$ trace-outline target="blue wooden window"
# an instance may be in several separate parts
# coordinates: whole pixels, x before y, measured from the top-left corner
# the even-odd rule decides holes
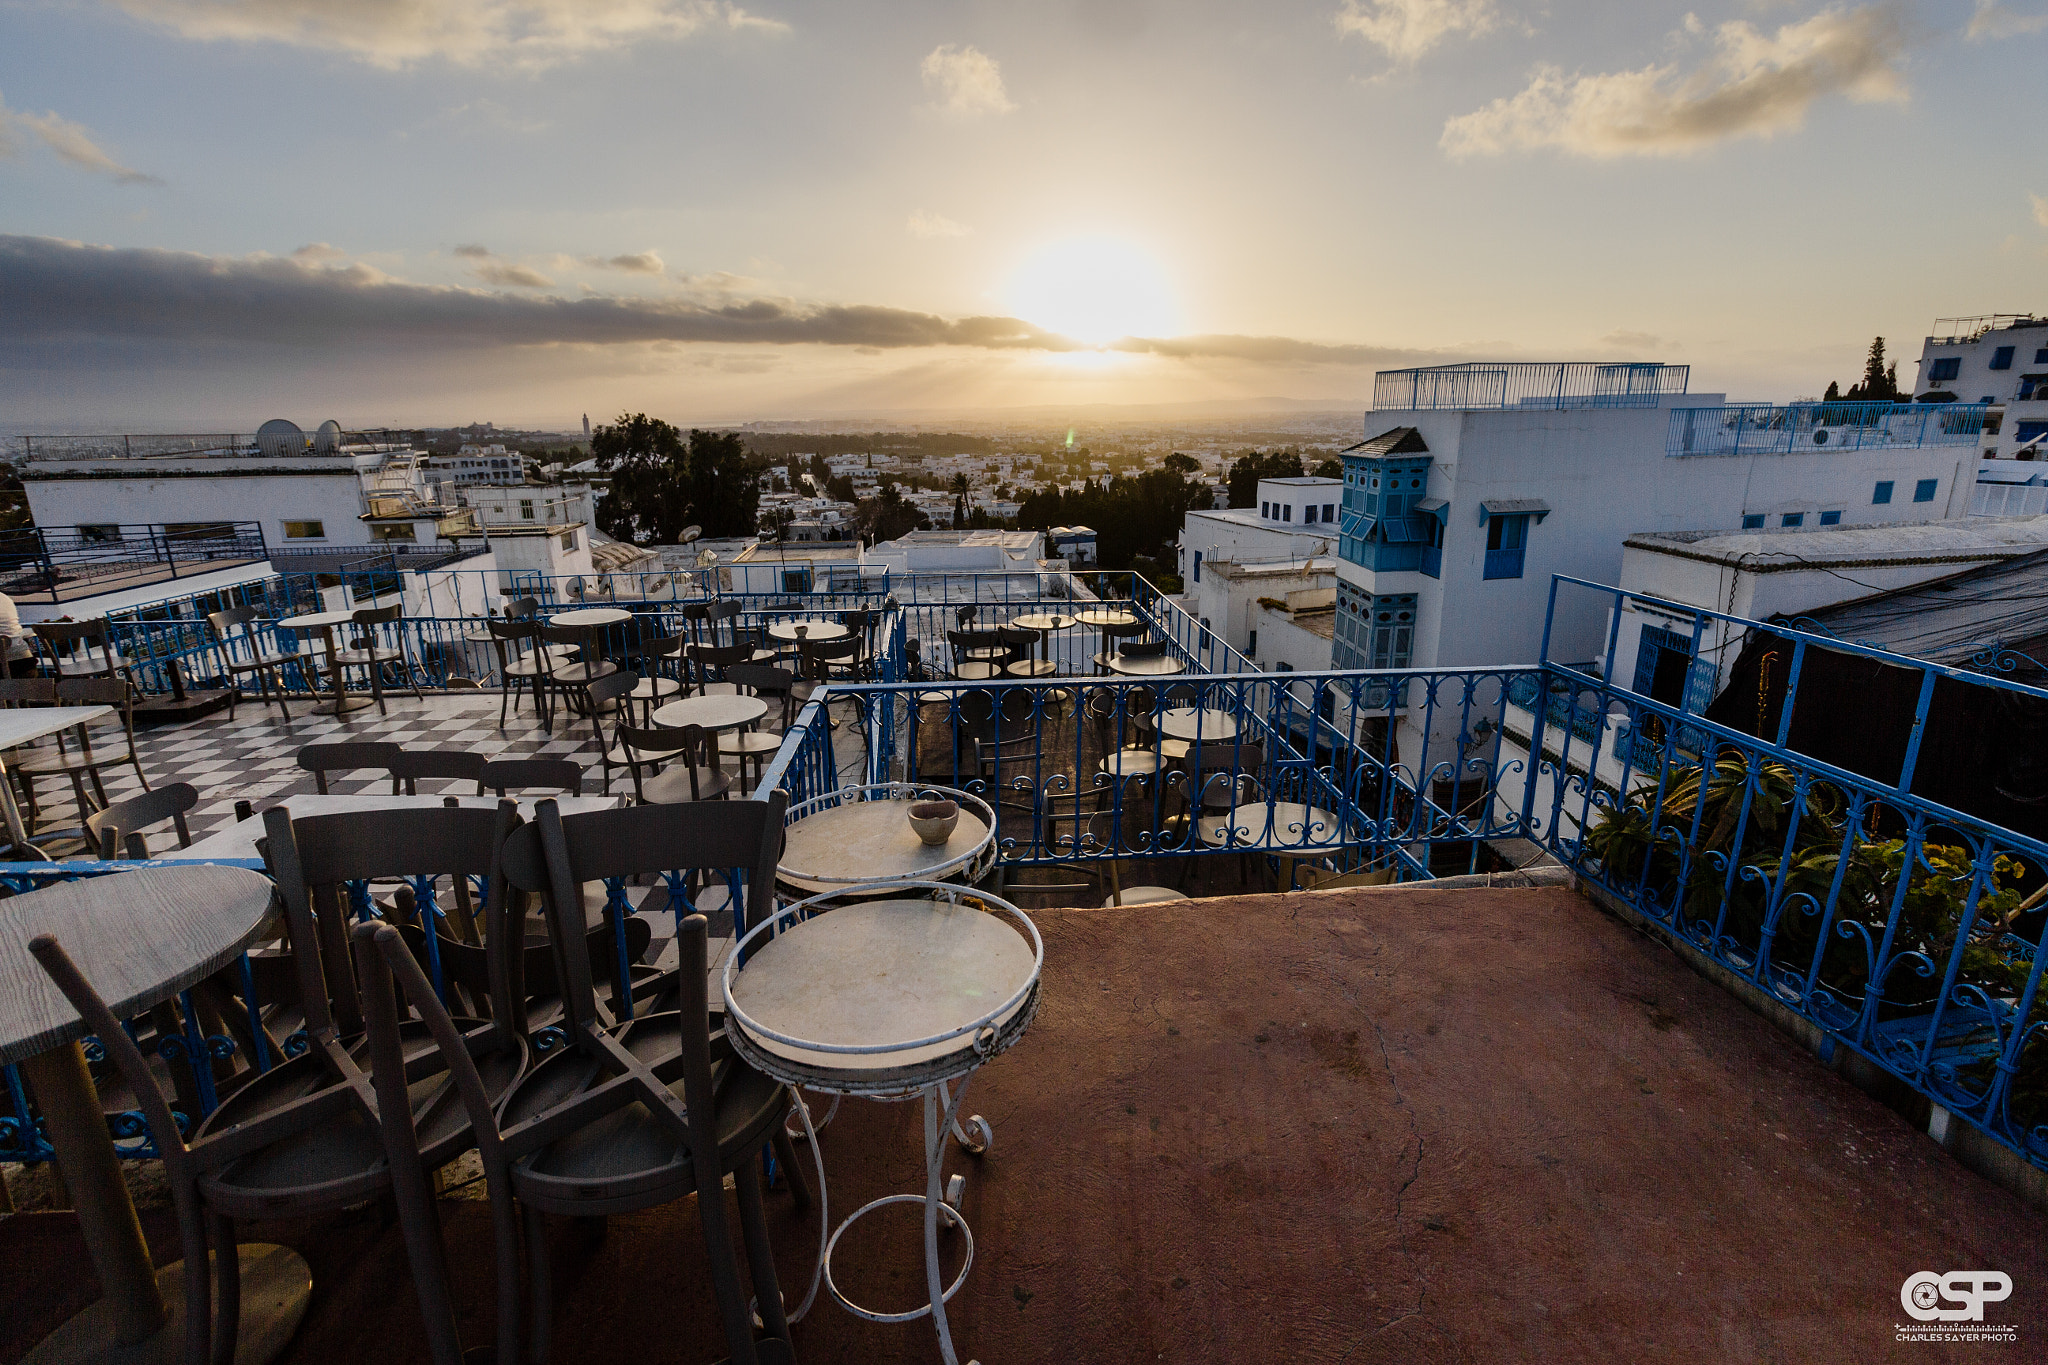
[[[1889,504],[1892,500],[1894,485],[1894,481],[1880,481],[1875,484],[1872,505],[1880,505]]]
[[[1422,548],[1419,567],[1424,574],[1433,578],[1441,578],[1442,550],[1444,534],[1444,523],[1435,516],[1431,515],[1422,518],[1425,537],[1425,542]]]
[[[1923,479],[1916,482],[1913,500],[1916,503],[1932,502],[1935,497],[1938,484],[1938,479]]]
[[[2040,421],[2021,421],[2016,424],[2015,435],[2016,442],[2022,445],[2044,435],[2048,435],[2048,422]]]
[[[1958,377],[1960,369],[1960,357],[1945,357],[1933,360],[1929,368],[1929,381],[1934,382],[1953,380]]]
[[[1802,527],[1806,516],[1803,512],[1783,514],[1781,518],[1781,526],[1787,528]]]
[[[2008,345],[1995,348],[1989,369],[1996,371],[2009,370],[2012,365],[2016,347]]]
[[[1843,511],[1837,510],[1822,511],[1819,516],[1819,524],[1826,526],[1832,526],[1840,523],[1843,515]]]
[[[1766,519],[1764,514],[1744,514],[1741,524],[1743,529],[1761,529],[1764,525]]]
[[[1331,503],[1324,503],[1322,506],[1322,520],[1326,523],[1334,520],[1335,504]]]
[[[1488,523],[1488,541],[1483,570],[1483,579],[1519,578],[1523,576],[1528,514],[1493,516]]]
[[[1192,566],[1192,577],[1195,582],[1201,582],[1201,570],[1203,555],[1202,551],[1194,551]]]
[[[1368,668],[1406,668],[1411,664],[1417,598],[1415,594],[1378,595],[1370,600],[1369,644],[1366,651]]]

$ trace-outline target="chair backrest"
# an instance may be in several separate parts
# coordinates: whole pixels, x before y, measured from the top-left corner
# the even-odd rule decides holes
[[[797,681],[796,675],[791,671],[770,664],[733,664],[725,672],[725,679],[743,692],[761,696],[790,696]]]
[[[353,612],[351,619],[354,624],[361,626],[371,626],[388,624],[400,620],[403,613],[402,603],[395,603],[389,606],[378,608],[362,608]]]
[[[965,630],[970,627],[977,617],[977,608],[972,604],[959,607],[956,611],[956,619],[961,629]]]
[[[580,626],[560,626],[544,622],[537,625],[539,637],[548,644],[578,646],[589,644],[594,633],[591,628]]]
[[[488,619],[485,626],[494,641],[523,642],[537,638],[540,631],[539,623],[528,617],[518,617],[505,620]]]
[[[504,609],[504,614],[507,619],[531,618],[537,614],[540,604],[538,599],[532,596],[522,596],[508,602]]]
[[[329,773],[368,768],[394,769],[403,752],[402,746],[390,742],[355,741],[302,745],[296,756],[297,767],[314,774],[318,793],[328,794],[327,777]],[[398,791],[399,779],[393,774],[393,792]]]
[[[572,795],[581,795],[583,768],[573,759],[493,759],[483,765],[480,780],[487,789],[502,797],[512,790],[540,789],[557,791]]]
[[[401,878],[412,886],[423,922],[440,912],[435,879],[447,878],[458,913],[474,917],[471,878],[485,878],[485,945],[503,947],[524,943],[523,901],[507,895],[498,860],[501,844],[520,824],[516,804],[508,800],[494,808],[442,807],[356,811],[291,819],[288,805],[264,811],[268,860],[284,903],[308,1029],[339,1024],[343,1034],[361,1029],[360,1009],[350,966],[348,920],[374,916],[365,881]],[[524,1028],[524,994],[520,952],[495,952],[490,997],[493,1022],[515,1032]],[[438,947],[430,925],[425,936],[431,954]],[[431,890],[437,902],[430,908],[425,902]]]
[[[389,764],[392,775],[403,787],[405,794],[416,795],[419,778],[476,782],[476,795],[484,795],[483,770],[487,763],[483,755],[470,750],[442,749],[402,749]]]
[[[621,699],[631,695],[641,680],[638,674],[621,670],[595,679],[584,688],[592,713],[597,714],[612,706]]]
[[[1123,645],[1119,652],[1122,657],[1134,659],[1162,657],[1169,650],[1169,642],[1163,640],[1139,642],[1135,641]]]
[[[636,801],[645,801],[642,768],[648,762],[681,761],[686,767],[693,801],[701,799],[699,768],[704,769],[707,778],[717,765],[713,732],[696,725],[644,729],[627,725],[622,721],[614,731],[618,745],[640,757],[628,766],[634,784]]]
[[[209,627],[218,638],[224,641],[239,630],[244,634],[251,633],[251,623],[261,618],[257,608],[250,606],[242,606],[209,613],[207,617]]]
[[[1029,653],[1037,648],[1040,637],[1036,631],[1027,628],[1004,625],[997,628],[996,633],[1003,643],[1009,647],[1013,653],[1020,649]]]
[[[82,706],[105,705],[119,708],[121,721],[126,732],[129,751],[134,752],[134,709],[135,690],[125,678],[103,676],[86,678],[61,678],[56,681],[54,692],[56,704],[60,706]],[[78,733],[85,733],[84,726],[79,726]]]
[[[946,631],[946,637],[952,649],[956,665],[966,659],[968,651],[977,649],[988,650],[1002,647],[1004,643],[1001,632],[997,630],[985,631],[962,630]]]
[[[1135,621],[1124,625],[1110,625],[1099,628],[1102,634],[1113,639],[1123,639],[1146,634],[1151,629],[1148,623],[1141,621]]]
[[[81,644],[105,647],[110,639],[110,624],[105,618],[80,622],[37,622],[31,627],[39,638],[53,646],[67,646],[66,653]]]
[[[141,830],[166,820],[173,820],[179,847],[189,847],[192,841],[185,814],[196,806],[200,797],[195,787],[182,782],[168,784],[110,804],[87,817],[84,827],[103,861],[125,857],[141,861],[151,856]]]
[[[539,802],[534,821],[513,831],[503,846],[503,869],[510,889],[542,893],[563,991],[564,1020],[573,1036],[612,1022],[600,1010],[588,961],[583,889],[586,883],[655,873],[677,878],[692,873],[736,871],[744,881],[744,915],[735,915],[735,937],[773,912],[775,868],[781,844],[786,794],[777,790],[763,800],[641,806],[564,816],[554,801]],[[705,973],[701,955],[695,966],[678,968],[685,1021],[705,1016]],[[689,923],[678,925],[680,940]]]
[[[0,705],[43,705],[54,704],[56,697],[56,680],[47,678],[0,678]]]
[[[1265,752],[1263,743],[1205,742],[1189,751],[1184,761],[1190,777],[1188,789],[1194,801],[1202,804],[1219,803],[1227,799],[1234,805],[1236,796],[1246,784],[1256,787],[1263,783],[1265,771]]]

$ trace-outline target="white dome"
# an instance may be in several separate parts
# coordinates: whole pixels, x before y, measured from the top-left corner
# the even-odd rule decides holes
[[[277,457],[303,453],[305,447],[304,432],[294,423],[285,419],[273,419],[262,424],[257,433],[256,442],[260,453],[267,457]]]

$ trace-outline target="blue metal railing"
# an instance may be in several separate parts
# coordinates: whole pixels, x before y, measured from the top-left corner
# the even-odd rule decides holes
[[[1375,411],[1449,409],[1608,407],[1656,407],[1664,397],[1686,393],[1690,366],[1653,363],[1579,363],[1474,362],[1377,372],[1372,405]]]
[[[1784,405],[1758,404],[1672,409],[1665,448],[1668,456],[1725,455],[1890,448],[1975,445],[1983,431],[1988,406],[1984,404],[1801,403]]]

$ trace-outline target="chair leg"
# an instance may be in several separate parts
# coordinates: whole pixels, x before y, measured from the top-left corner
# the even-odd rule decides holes
[[[777,1129],[773,1139],[773,1149],[777,1160],[781,1165],[795,1205],[800,1210],[809,1210],[812,1200],[807,1181],[798,1162],[793,1142],[785,1126]]]
[[[188,1183],[173,1190],[185,1268],[185,1358],[194,1363],[208,1360],[212,1327],[211,1320],[212,1274],[208,1261],[208,1244],[204,1211],[200,1206],[197,1191]]]
[[[743,1234],[758,1313],[768,1337],[788,1343],[789,1329],[764,1215],[759,1159],[744,1159],[734,1173]]]
[[[527,1342],[527,1360],[535,1365],[547,1360],[552,1328],[552,1290],[545,1215],[529,1206],[525,1211],[525,1233],[527,1249],[530,1308]]]
[[[216,1214],[210,1216],[214,1249],[213,1267],[216,1284],[216,1303],[212,1349],[213,1365],[233,1365],[238,1337],[241,1293],[238,1250],[233,1219]]]
[[[714,1163],[697,1163],[699,1219],[714,1287],[730,1352],[730,1365],[759,1365],[752,1334],[751,1320],[741,1288],[728,1223],[721,1176]],[[745,1173],[756,1157],[750,1152],[740,1159],[740,1171],[735,1173],[736,1186],[748,1179]],[[771,1306],[764,1295],[760,1306],[765,1320]]]

